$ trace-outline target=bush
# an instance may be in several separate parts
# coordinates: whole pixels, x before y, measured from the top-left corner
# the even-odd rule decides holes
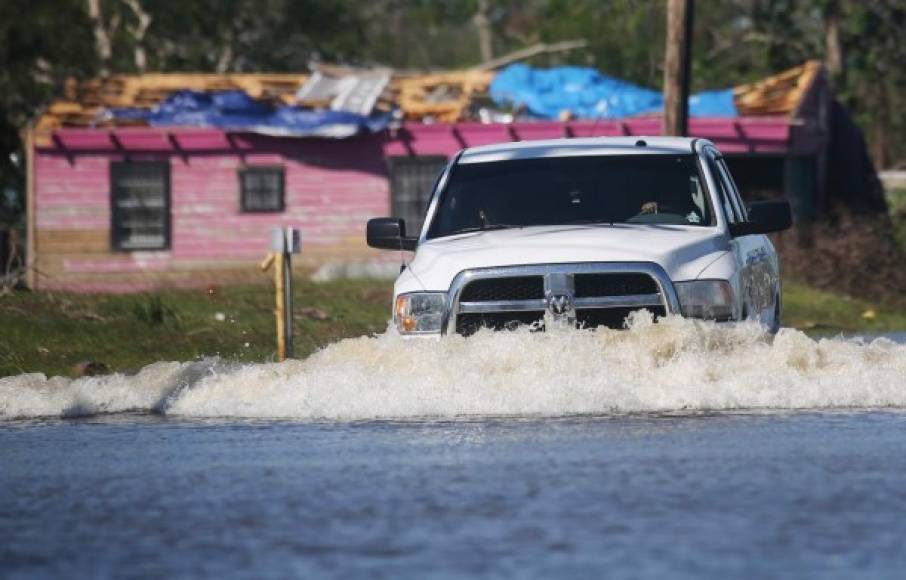
[[[774,241],[780,254],[784,275],[821,289],[833,291],[898,306],[906,305],[906,252],[900,244],[893,219],[887,215],[855,215],[841,210],[826,221],[787,232],[776,237]]]

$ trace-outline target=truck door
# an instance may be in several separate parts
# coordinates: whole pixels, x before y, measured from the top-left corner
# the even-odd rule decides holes
[[[743,294],[744,313],[750,318],[755,318],[766,324],[772,324],[775,311],[775,300],[779,295],[779,269],[773,247],[766,236],[759,234],[734,237],[731,242],[740,268],[740,290]],[[709,150],[709,166],[720,186],[722,199],[729,223],[739,223],[747,221],[746,210],[738,190],[722,156],[714,150]]]

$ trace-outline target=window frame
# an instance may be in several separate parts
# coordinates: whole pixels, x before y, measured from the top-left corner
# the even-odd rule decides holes
[[[239,209],[241,214],[255,214],[282,213],[286,211],[286,168],[282,165],[246,165],[241,167],[237,171],[237,176],[239,183]],[[279,172],[279,208],[252,208],[247,205],[247,195],[252,193],[246,190],[244,176],[251,173],[269,173],[272,172]]]
[[[437,189],[450,164],[450,158],[441,154],[435,155],[404,155],[390,156],[386,158],[390,199],[390,215],[406,220],[406,235],[410,237],[420,236],[426,224],[431,216],[428,215]],[[428,164],[433,162],[437,163],[442,166],[433,179],[430,189],[424,192],[423,205],[421,216],[421,225],[417,231],[413,231],[411,222],[403,216],[397,215],[397,206],[396,193],[394,189],[394,172],[400,166],[409,163],[421,163]]]
[[[147,251],[166,251],[171,249],[172,220],[171,207],[171,168],[168,160],[134,160],[127,159],[119,161],[110,161],[109,166],[109,192],[110,214],[110,244],[113,251],[125,253]],[[163,178],[162,183],[163,205],[161,209],[164,218],[163,237],[163,245],[153,247],[123,247],[125,236],[121,234],[122,228],[118,225],[122,218],[122,213],[117,203],[118,199],[117,192],[118,192],[117,181],[125,167],[134,167],[139,165],[149,167],[160,167]]]

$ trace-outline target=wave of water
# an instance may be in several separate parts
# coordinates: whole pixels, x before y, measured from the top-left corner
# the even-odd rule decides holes
[[[441,341],[403,339],[391,332],[380,336],[349,339],[329,346],[303,361],[242,365],[211,359],[195,362],[157,362],[134,374],[73,379],[27,374],[0,379],[0,419],[71,416],[138,411],[180,416],[354,420],[388,418],[524,415],[559,416],[577,414],[762,409],[906,408],[906,346],[884,338],[868,342],[838,338],[815,340],[796,330],[784,329],[771,341],[756,324],[721,325],[670,317],[655,325],[649,318],[636,317],[627,331],[481,332],[467,339],[452,336]]]

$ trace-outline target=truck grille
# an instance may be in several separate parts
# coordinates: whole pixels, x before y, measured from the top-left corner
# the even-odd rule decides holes
[[[473,302],[503,301],[544,299],[544,280],[542,276],[523,276],[515,277],[477,280],[467,285],[460,296],[460,301]]]
[[[654,279],[645,274],[601,273],[603,274],[579,274],[575,276],[575,294],[576,298],[587,297],[612,296],[621,296],[641,294],[651,294],[658,293],[658,287]]]
[[[464,273],[464,280],[458,292],[454,281],[451,317],[456,321],[449,328],[459,334],[467,336],[484,327],[499,330],[513,329],[522,325],[533,325],[542,330],[546,322],[574,324],[581,328],[624,328],[626,317],[634,310],[647,309],[657,317],[664,316],[676,302],[670,286],[672,302],[668,301],[661,288],[670,284],[663,271],[653,265],[640,263],[638,271],[632,271],[627,264],[587,264],[514,267]],[[521,275],[526,269],[534,275]]]
[[[639,308],[627,308],[622,308],[585,309],[577,311],[577,325],[581,328],[590,328],[605,327],[615,329],[624,329],[626,319],[630,313]],[[663,306],[646,307],[657,318],[664,316],[665,310]]]
[[[543,325],[544,311],[527,311],[525,312],[512,312],[477,314],[460,314],[456,321],[456,332],[464,336],[468,336],[483,328],[489,328],[495,330],[513,330],[520,326],[538,324],[538,329]]]

